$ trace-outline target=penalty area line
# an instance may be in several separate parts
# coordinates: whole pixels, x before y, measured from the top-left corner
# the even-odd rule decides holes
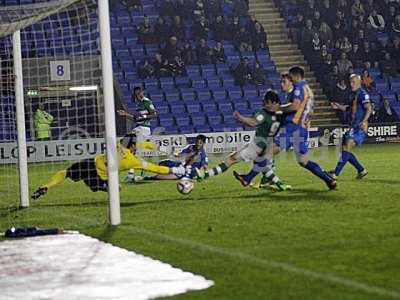
[[[149,237],[171,242],[175,243],[195,249],[220,255],[233,258],[238,258],[253,264],[266,266],[270,268],[277,269],[304,277],[322,281],[332,284],[338,284],[353,289],[363,291],[367,293],[372,294],[389,297],[396,299],[400,299],[400,292],[368,284],[328,273],[319,272],[295,266],[295,265],[287,263],[259,258],[240,251],[222,248],[201,243],[168,235],[158,233],[128,225],[123,225],[121,229],[148,236]]]

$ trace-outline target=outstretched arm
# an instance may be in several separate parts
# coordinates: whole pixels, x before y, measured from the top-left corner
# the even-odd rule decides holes
[[[257,124],[257,120],[253,117],[246,117],[242,115],[237,111],[235,111],[233,115],[235,119],[236,119],[241,123],[251,127],[256,127],[258,123]]]

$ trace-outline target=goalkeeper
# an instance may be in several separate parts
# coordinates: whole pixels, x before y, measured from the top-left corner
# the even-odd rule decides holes
[[[83,160],[73,164],[65,170],[60,171],[55,174],[48,183],[38,188],[32,195],[32,199],[37,199],[47,193],[49,189],[63,182],[68,178],[75,182],[82,181],[94,192],[101,191],[107,192],[108,188],[107,175],[107,162],[105,154],[98,154],[95,158]],[[135,153],[137,148],[146,149],[153,148],[154,144],[150,142],[137,142],[135,133],[131,133],[122,138],[117,148],[119,159],[119,171],[124,171],[130,169],[138,169],[160,174],[174,174],[178,176],[182,176],[186,173],[186,169],[182,166],[169,168],[165,166],[160,166],[146,161],[136,156]]]

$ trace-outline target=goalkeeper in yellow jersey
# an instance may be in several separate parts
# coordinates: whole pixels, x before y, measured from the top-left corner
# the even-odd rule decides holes
[[[107,163],[105,154],[100,154],[91,159],[86,159],[75,163],[65,170],[60,171],[55,174],[48,183],[38,188],[32,195],[32,199],[37,199],[47,193],[49,189],[63,182],[68,178],[75,182],[82,181],[94,192],[101,191],[107,192],[108,188],[107,175]],[[137,169],[144,170],[158,174],[173,174],[181,176],[188,172],[191,172],[190,167],[186,168],[182,166],[169,168],[165,166],[160,166],[146,161],[136,156],[135,153],[137,148],[151,149],[154,144],[150,142],[136,142],[136,134],[132,133],[122,138],[117,148],[119,159],[119,171],[123,171],[131,169]]]

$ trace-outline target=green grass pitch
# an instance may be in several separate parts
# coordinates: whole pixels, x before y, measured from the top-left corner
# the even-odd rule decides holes
[[[56,226],[76,230],[114,244],[161,260],[183,269],[206,277],[215,281],[215,286],[207,290],[185,294],[173,299],[391,299],[400,297],[400,145],[366,145],[355,151],[370,173],[363,181],[354,180],[355,170],[348,164],[338,182],[338,191],[328,191],[324,184],[296,164],[291,155],[284,155],[277,159],[277,174],[294,186],[294,191],[282,193],[244,189],[233,179],[231,170],[224,175],[196,185],[191,195],[185,197],[177,193],[174,182],[163,182],[123,185],[121,192],[122,226],[108,227],[106,223],[107,202],[105,193],[92,193],[82,184],[67,183],[52,190],[28,209],[16,210],[9,197],[16,199],[17,178],[15,173],[4,166],[0,166],[0,193],[0,232],[12,225],[34,225],[42,227]],[[59,164],[30,165],[31,192],[63,165]],[[335,151],[332,147],[327,158],[320,149],[311,151],[315,160],[327,169],[333,168],[336,163]],[[243,173],[250,166],[242,163],[235,168]],[[223,157],[214,157],[211,164],[218,163]]]

